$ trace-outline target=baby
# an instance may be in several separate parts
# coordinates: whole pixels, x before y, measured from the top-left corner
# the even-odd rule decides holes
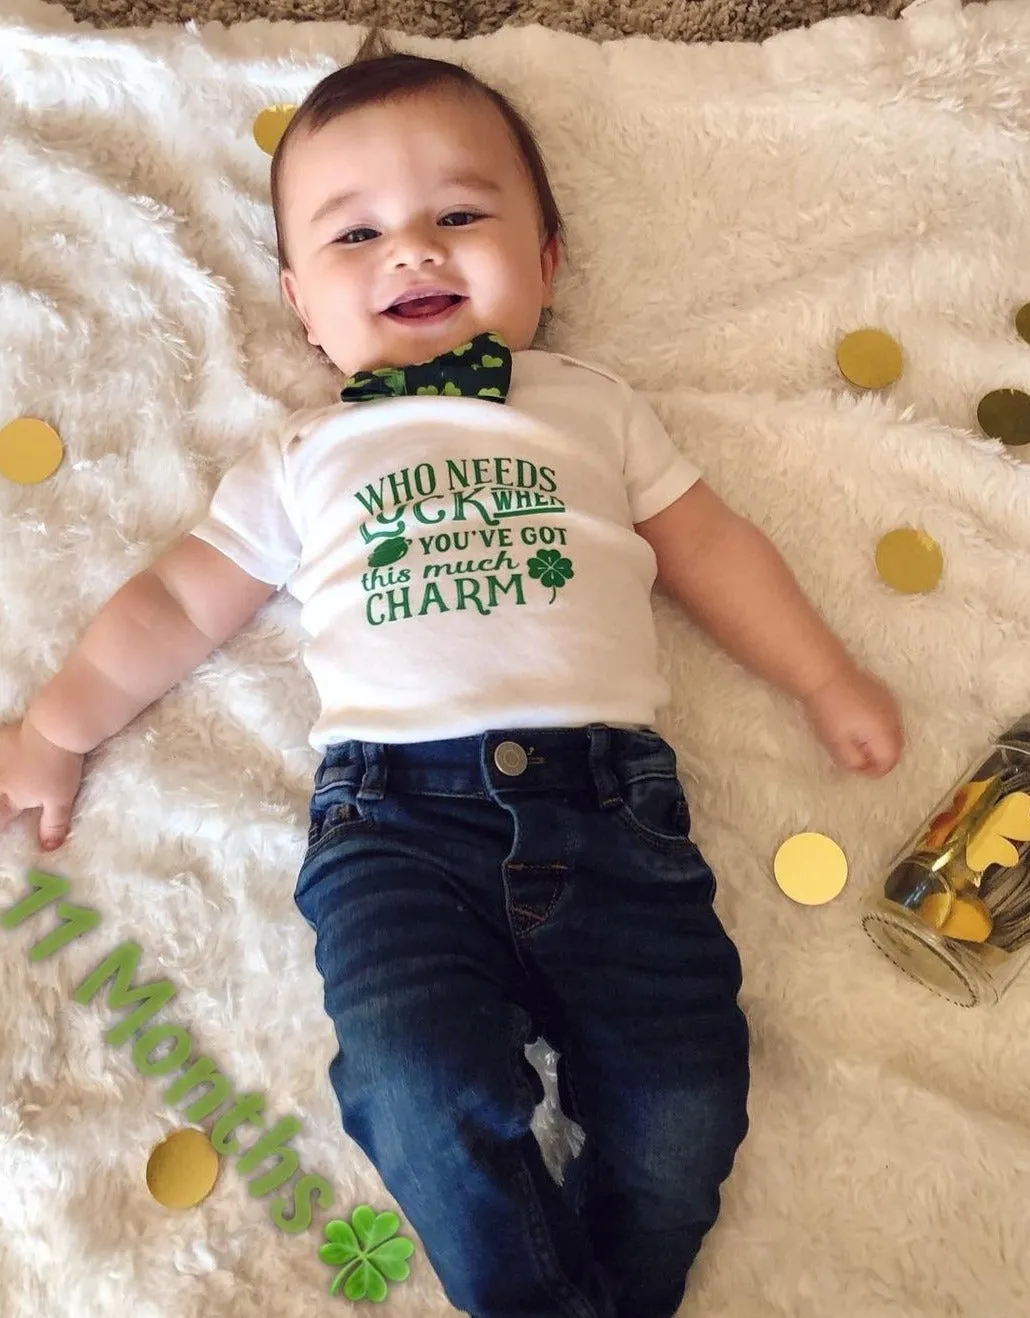
[[[340,402],[294,415],[222,479],[205,520],[116,593],[18,724],[0,729],[0,827],[39,806],[42,847],[63,843],[87,755],[190,672],[284,586],[301,602],[307,662],[321,701],[310,744],[320,752],[296,902],[316,934],[316,959],[340,1047],[330,1071],[344,1121],[414,1226],[452,1304],[479,1318],[670,1318],[747,1128],[748,1044],[737,952],[713,910],[714,876],[694,844],[673,750],[652,728],[668,692],[659,677],[650,594],[656,579],[735,659],[797,698],[839,766],[873,775],[888,772],[901,752],[900,718],[890,694],[856,665],[810,606],[770,541],[721,502],[667,435],[646,403],[609,372],[533,347],[561,257],[561,220],[534,137],[507,100],[460,67],[391,52],[375,39],[314,89],[286,130],[271,167],[283,291],[309,338],[346,377]],[[543,1091],[524,1046],[541,1035],[558,1051],[560,1103],[586,1135],[559,1186],[548,1172],[530,1125]]]

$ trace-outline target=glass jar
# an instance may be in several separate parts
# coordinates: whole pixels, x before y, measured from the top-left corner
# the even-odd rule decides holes
[[[964,1006],[996,1003],[1030,956],[1030,718],[1028,714],[1003,734],[973,768],[969,769],[892,862],[885,882],[870,895],[863,910],[862,925],[877,946],[906,974],[949,1000]]]

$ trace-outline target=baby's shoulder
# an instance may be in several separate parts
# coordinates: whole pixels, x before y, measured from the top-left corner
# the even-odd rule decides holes
[[[563,352],[535,350],[526,356],[534,360],[533,365],[542,370],[554,372],[565,383],[571,386],[578,384],[596,387],[599,380],[604,380],[617,387],[620,391],[628,389],[626,381],[620,376],[606,368]]]
[[[296,410],[288,415],[281,423],[276,433],[277,444],[283,455],[294,445],[310,435],[329,420],[348,411],[348,405],[340,401],[328,404]]]

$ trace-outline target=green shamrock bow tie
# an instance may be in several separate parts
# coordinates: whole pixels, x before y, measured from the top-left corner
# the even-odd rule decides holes
[[[349,402],[368,401],[380,398],[410,395],[466,396],[504,403],[509,389],[512,367],[512,354],[502,339],[494,333],[482,333],[469,342],[428,361],[404,367],[382,367],[369,372],[359,372],[349,378],[341,392],[341,400]]]

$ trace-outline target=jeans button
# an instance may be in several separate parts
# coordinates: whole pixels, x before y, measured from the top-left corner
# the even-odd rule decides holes
[[[497,746],[494,752],[494,762],[498,770],[507,776],[515,777],[521,775],[526,770],[528,763],[528,757],[525,750],[517,743],[513,741],[504,741]]]

